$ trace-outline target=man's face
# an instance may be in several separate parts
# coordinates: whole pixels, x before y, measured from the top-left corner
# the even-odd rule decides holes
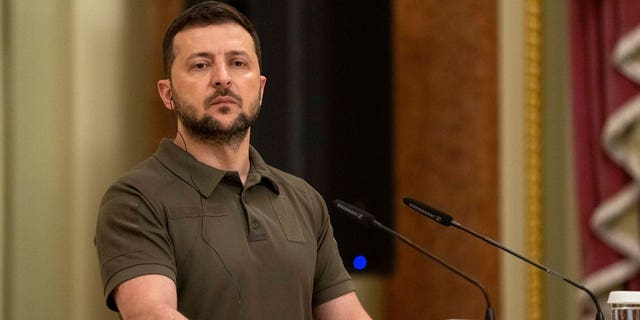
[[[266,78],[261,76],[252,38],[246,30],[233,22],[223,24],[188,28],[176,34],[173,45],[175,57],[171,72],[171,94],[173,105],[181,124],[192,138],[207,142],[224,143],[236,143],[243,139],[259,113]]]

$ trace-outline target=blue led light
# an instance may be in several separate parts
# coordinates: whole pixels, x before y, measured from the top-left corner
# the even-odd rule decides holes
[[[353,261],[353,265],[356,270],[362,270],[366,267],[367,263],[367,261],[366,257],[362,256],[356,256]]]

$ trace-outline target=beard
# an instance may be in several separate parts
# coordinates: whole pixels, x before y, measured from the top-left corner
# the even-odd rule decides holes
[[[241,112],[233,122],[227,127],[223,126],[220,122],[210,115],[205,113],[201,118],[198,118],[197,111],[193,105],[183,102],[179,95],[174,91],[172,95],[174,100],[174,109],[178,118],[188,132],[191,137],[199,141],[210,144],[225,145],[239,145],[244,140],[248,133],[250,127],[252,127],[258,117],[260,110],[260,95],[251,103],[247,113]],[[233,97],[242,105],[242,99],[227,89],[218,91],[211,97],[205,99],[205,110],[209,104],[206,101],[213,101],[216,97],[221,96],[229,95]]]

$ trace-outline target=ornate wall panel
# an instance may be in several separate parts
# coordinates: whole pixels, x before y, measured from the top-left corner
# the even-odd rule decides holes
[[[498,173],[497,134],[498,130],[497,97],[496,35],[497,29],[496,2],[488,0],[441,1],[433,0],[418,1],[400,0],[394,2],[394,23],[393,38],[395,155],[396,225],[398,229],[426,248],[474,277],[488,289],[494,309],[499,311],[499,270],[498,251],[458,230],[441,226],[418,215],[402,205],[400,199],[405,196],[415,197],[452,215],[465,226],[498,240]],[[402,244],[397,244],[396,269],[389,282],[389,319],[422,319],[481,318],[485,309],[485,302],[479,290],[471,285]]]

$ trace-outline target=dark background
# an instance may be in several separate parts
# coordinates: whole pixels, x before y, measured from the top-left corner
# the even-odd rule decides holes
[[[350,272],[389,273],[393,267],[393,248],[391,238],[377,230],[359,225],[335,210],[331,203],[335,199],[340,199],[354,204],[374,214],[377,220],[388,226],[393,227],[392,211],[393,187],[392,183],[391,102],[392,96],[390,40],[391,17],[389,0],[352,1],[322,0],[315,1],[293,0],[270,1],[257,0],[223,1],[236,7],[251,19],[259,34],[263,52],[263,73],[268,78],[260,117],[252,132],[252,143],[268,163],[305,179],[321,193],[328,204],[335,233],[345,265]],[[369,265],[359,272],[353,268],[352,261],[358,255],[366,256]],[[186,1],[188,6],[202,1]]]

